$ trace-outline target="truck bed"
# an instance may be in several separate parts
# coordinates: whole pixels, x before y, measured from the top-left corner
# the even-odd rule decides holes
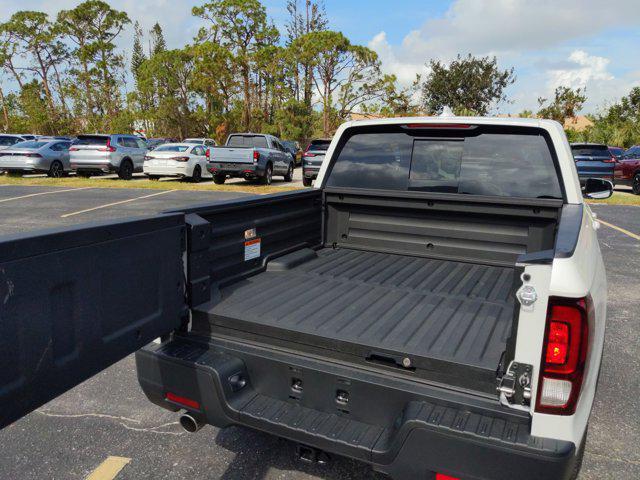
[[[513,318],[513,268],[501,267],[340,248],[325,248],[320,250],[303,249],[270,262],[267,270],[222,288],[219,300],[201,306],[196,315],[205,315],[212,329],[242,331],[266,341],[281,339],[324,351],[328,356],[334,351],[352,359],[394,368],[448,384],[495,393],[495,373],[509,337]],[[411,365],[402,365],[407,357]]]

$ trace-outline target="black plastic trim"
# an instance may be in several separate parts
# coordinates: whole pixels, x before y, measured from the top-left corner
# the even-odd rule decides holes
[[[220,427],[243,425],[337,454],[363,461],[397,480],[431,477],[435,471],[462,478],[492,480],[553,478],[559,480],[568,480],[574,467],[576,447],[572,442],[530,436],[529,418],[498,406],[485,409],[476,404],[455,401],[446,393],[440,396],[433,389],[427,397],[414,393],[405,397],[388,378],[372,379],[353,368],[333,366],[327,362],[275,352],[260,351],[250,347],[246,350],[239,344],[205,344],[178,339],[166,344],[147,347],[136,354],[140,385],[151,401],[172,411],[176,408],[164,399],[164,391],[176,391],[200,402],[203,410],[198,412],[205,422]],[[302,378],[305,386],[302,396],[278,397],[264,392],[276,389],[290,374]],[[324,392],[335,395],[335,384],[353,390],[348,409],[338,408],[323,399]],[[227,380],[230,374],[243,376],[247,387],[234,391]],[[386,405],[382,411],[376,404],[387,401],[394,397],[397,410]],[[266,372],[267,378],[259,377],[258,372]],[[366,401],[373,395],[379,402]],[[290,382],[281,384],[288,391]],[[386,415],[386,420],[376,416]]]
[[[584,204],[565,204],[562,209],[561,215],[556,238],[555,253],[555,258],[567,258],[573,256],[578,242],[579,236],[581,230],[584,211]]]

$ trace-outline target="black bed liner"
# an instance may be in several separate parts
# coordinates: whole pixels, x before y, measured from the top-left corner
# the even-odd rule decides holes
[[[506,346],[512,324],[514,269],[510,268],[346,249],[325,248],[317,251],[303,249],[270,262],[267,270],[222,288],[219,300],[196,309],[195,315],[205,315],[211,327],[244,332],[267,339],[278,339],[356,356],[361,361],[371,361],[429,378],[438,378],[450,384],[495,393],[496,370]],[[409,367],[401,365],[407,357],[410,361]]]

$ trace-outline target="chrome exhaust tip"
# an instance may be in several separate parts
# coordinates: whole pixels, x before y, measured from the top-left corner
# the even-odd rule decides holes
[[[180,416],[179,422],[182,427],[186,431],[190,433],[194,433],[200,430],[204,426],[204,422],[196,418],[190,414],[184,414]]]

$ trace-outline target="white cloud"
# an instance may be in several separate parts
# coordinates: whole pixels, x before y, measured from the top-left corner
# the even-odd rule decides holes
[[[536,98],[559,85],[586,86],[591,97],[587,107],[593,108],[596,102],[618,98],[629,91],[621,89],[637,83],[638,76],[617,80],[610,71],[612,59],[590,54],[586,46],[580,46],[609,28],[622,29],[627,26],[634,27],[640,20],[639,0],[564,0],[560,2],[555,0],[455,0],[443,16],[427,20],[420,29],[409,31],[398,46],[390,44],[384,32],[380,32],[368,44],[379,54],[385,71],[396,74],[403,85],[408,85],[418,72],[424,72],[424,63],[431,59],[449,61],[459,54],[496,55],[502,68],[516,66],[517,84],[509,89],[510,97],[516,101],[514,105],[501,107],[502,111],[537,107]],[[568,45],[574,45],[570,57],[566,58]],[[629,57],[623,61],[633,62]],[[558,65],[558,60],[562,60],[563,65]]]
[[[410,85],[415,79],[417,73],[425,73],[426,69],[424,63],[419,61],[415,62],[408,60],[398,58],[394,49],[389,43],[385,32],[380,32],[368,43],[368,47],[377,53],[386,71],[395,75],[398,79],[399,83],[405,86]]]
[[[549,86],[553,88],[560,86],[564,86],[572,88],[584,88],[591,83],[598,83],[602,81],[607,81],[614,80],[615,77],[608,71],[609,59],[602,57],[590,55],[583,50],[575,50],[570,55],[568,59],[576,68],[551,70],[548,72],[549,78]]]

